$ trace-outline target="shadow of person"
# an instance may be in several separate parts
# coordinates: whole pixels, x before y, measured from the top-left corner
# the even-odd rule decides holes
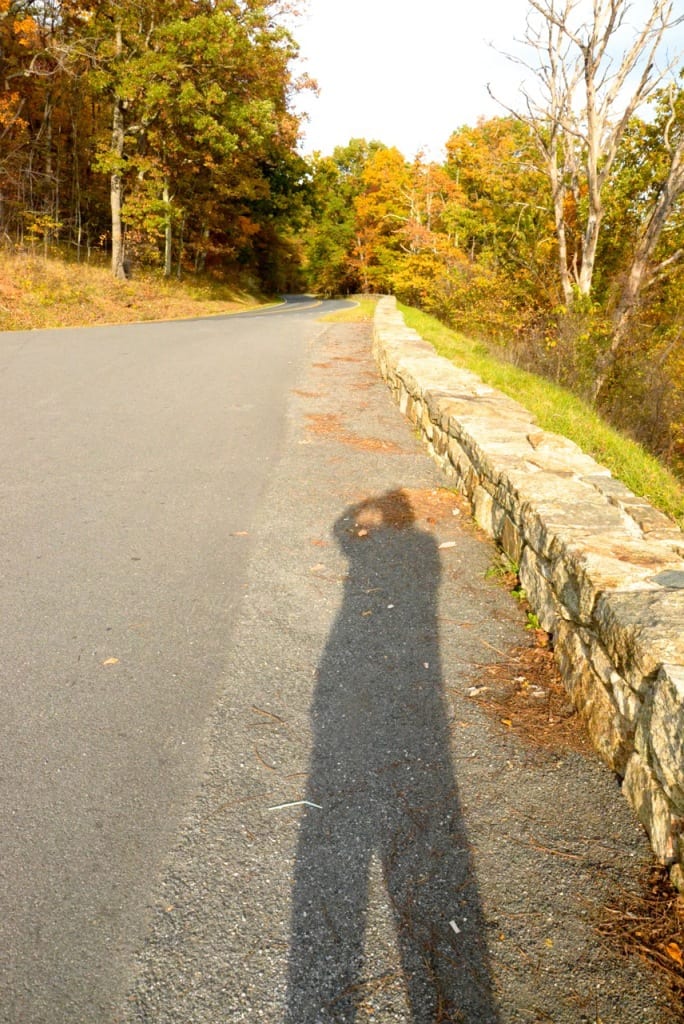
[[[307,792],[308,802],[299,832],[292,907],[287,1024],[354,1024],[369,993],[367,974],[372,971],[367,935],[369,872],[374,859],[380,867],[393,917],[403,976],[403,986],[412,1024],[496,1024],[498,1019],[490,984],[483,922],[450,753],[450,737],[442,684],[436,603],[440,576],[439,553],[433,536],[417,528],[414,513],[406,492],[394,491],[347,509],[335,526],[336,537],[349,562],[343,604],[322,656],[312,708],[313,744]]]

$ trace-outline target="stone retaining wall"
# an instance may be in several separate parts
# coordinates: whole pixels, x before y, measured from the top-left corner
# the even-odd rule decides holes
[[[383,375],[405,415],[420,430],[434,458],[471,503],[476,520],[519,568],[520,580],[543,629],[552,635],[556,658],[571,698],[582,716],[599,754],[621,779],[623,791],[649,835],[658,861],[672,866],[672,880],[684,892],[684,534],[670,520],[627,489],[571,441],[540,429],[526,409],[440,356],[405,323],[392,297],[378,302],[374,328],[374,354]]]

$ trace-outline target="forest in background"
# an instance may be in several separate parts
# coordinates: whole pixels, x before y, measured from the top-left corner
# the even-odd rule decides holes
[[[625,0],[528,0],[529,15],[518,61],[534,85],[521,88],[518,110],[502,105],[502,115],[455,131],[446,142],[446,160],[411,159],[377,141],[353,140],[312,167],[315,220],[306,239],[311,278],[328,294],[348,290],[389,292],[476,339],[503,358],[569,388],[684,476],[684,96],[682,70],[684,55],[670,44],[684,20],[671,0],[649,0],[641,6],[643,21],[633,24],[634,6]]]
[[[419,155],[411,160],[379,141],[352,140],[329,155],[302,158],[294,97],[314,83],[296,75],[296,17],[286,0],[34,0],[0,0],[0,247],[7,253],[53,256],[80,263],[109,262],[114,277],[125,280],[134,268],[154,268],[163,278],[212,276],[264,295],[307,288],[325,295],[388,291],[470,335],[504,358],[567,386],[596,405],[607,417],[684,475],[684,90],[677,60],[660,56],[675,24],[672,0],[649,0],[644,23],[625,35],[630,5],[624,0],[529,0],[526,66],[539,86],[516,109],[453,132],[440,163]]]
[[[300,224],[306,168],[296,149],[299,125],[290,108],[294,94],[309,84],[292,76],[297,47],[288,27],[288,5],[277,0],[33,0],[0,0],[0,239],[6,248],[61,253],[80,262],[106,252],[116,278],[126,278],[134,264],[160,265],[165,276],[225,267],[272,293],[300,284],[292,238]]]
[[[629,151],[607,203],[593,292],[570,307],[564,304],[557,267],[557,246],[547,183],[527,127],[508,116],[461,129],[449,138],[445,163],[406,160],[396,149],[356,139],[317,162],[313,175],[319,191],[315,218],[307,237],[308,270],[323,294],[366,292],[393,293],[403,302],[429,312],[448,325],[481,341],[492,353],[565,386],[596,405],[605,416],[684,476],[684,267],[678,261],[684,241],[684,207],[677,203],[658,248],[658,260],[668,262],[667,273],[654,274],[630,318],[627,337],[599,396],[593,397],[596,375],[612,338],[612,314],[636,239],[653,180],[653,166]],[[634,125],[630,143],[645,126]],[[684,108],[680,108],[680,129],[684,129]]]

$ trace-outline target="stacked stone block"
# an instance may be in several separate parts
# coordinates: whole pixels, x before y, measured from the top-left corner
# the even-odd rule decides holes
[[[401,410],[422,434],[430,451],[456,488],[468,497],[476,520],[519,568],[520,580],[543,629],[550,633],[563,679],[599,754],[620,779],[624,793],[648,833],[658,861],[671,866],[673,882],[684,892],[684,536],[678,526],[630,491],[569,440],[540,429],[529,412],[467,370],[457,368],[405,324],[393,298],[387,296],[378,302],[374,328],[374,357]]]

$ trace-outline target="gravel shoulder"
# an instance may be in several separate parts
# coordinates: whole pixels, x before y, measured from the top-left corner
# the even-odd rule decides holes
[[[371,361],[369,325],[316,325],[306,368],[291,399],[288,444],[273,474],[250,545],[250,564],[237,627],[225,652],[222,699],[213,720],[208,767],[194,807],[153,895],[151,932],[138,957],[137,978],[117,1019],[122,1023],[206,1024],[266,1021],[270,1024],[437,1024],[460,1021],[470,1024],[671,1024],[678,1019],[654,975],[638,961],[615,957],[596,934],[596,915],[605,902],[633,889],[651,851],[610,774],[586,748],[539,746],[473,696],[516,660],[511,652],[534,645],[523,610],[497,581],[486,577],[495,552],[468,517],[394,406]]]

